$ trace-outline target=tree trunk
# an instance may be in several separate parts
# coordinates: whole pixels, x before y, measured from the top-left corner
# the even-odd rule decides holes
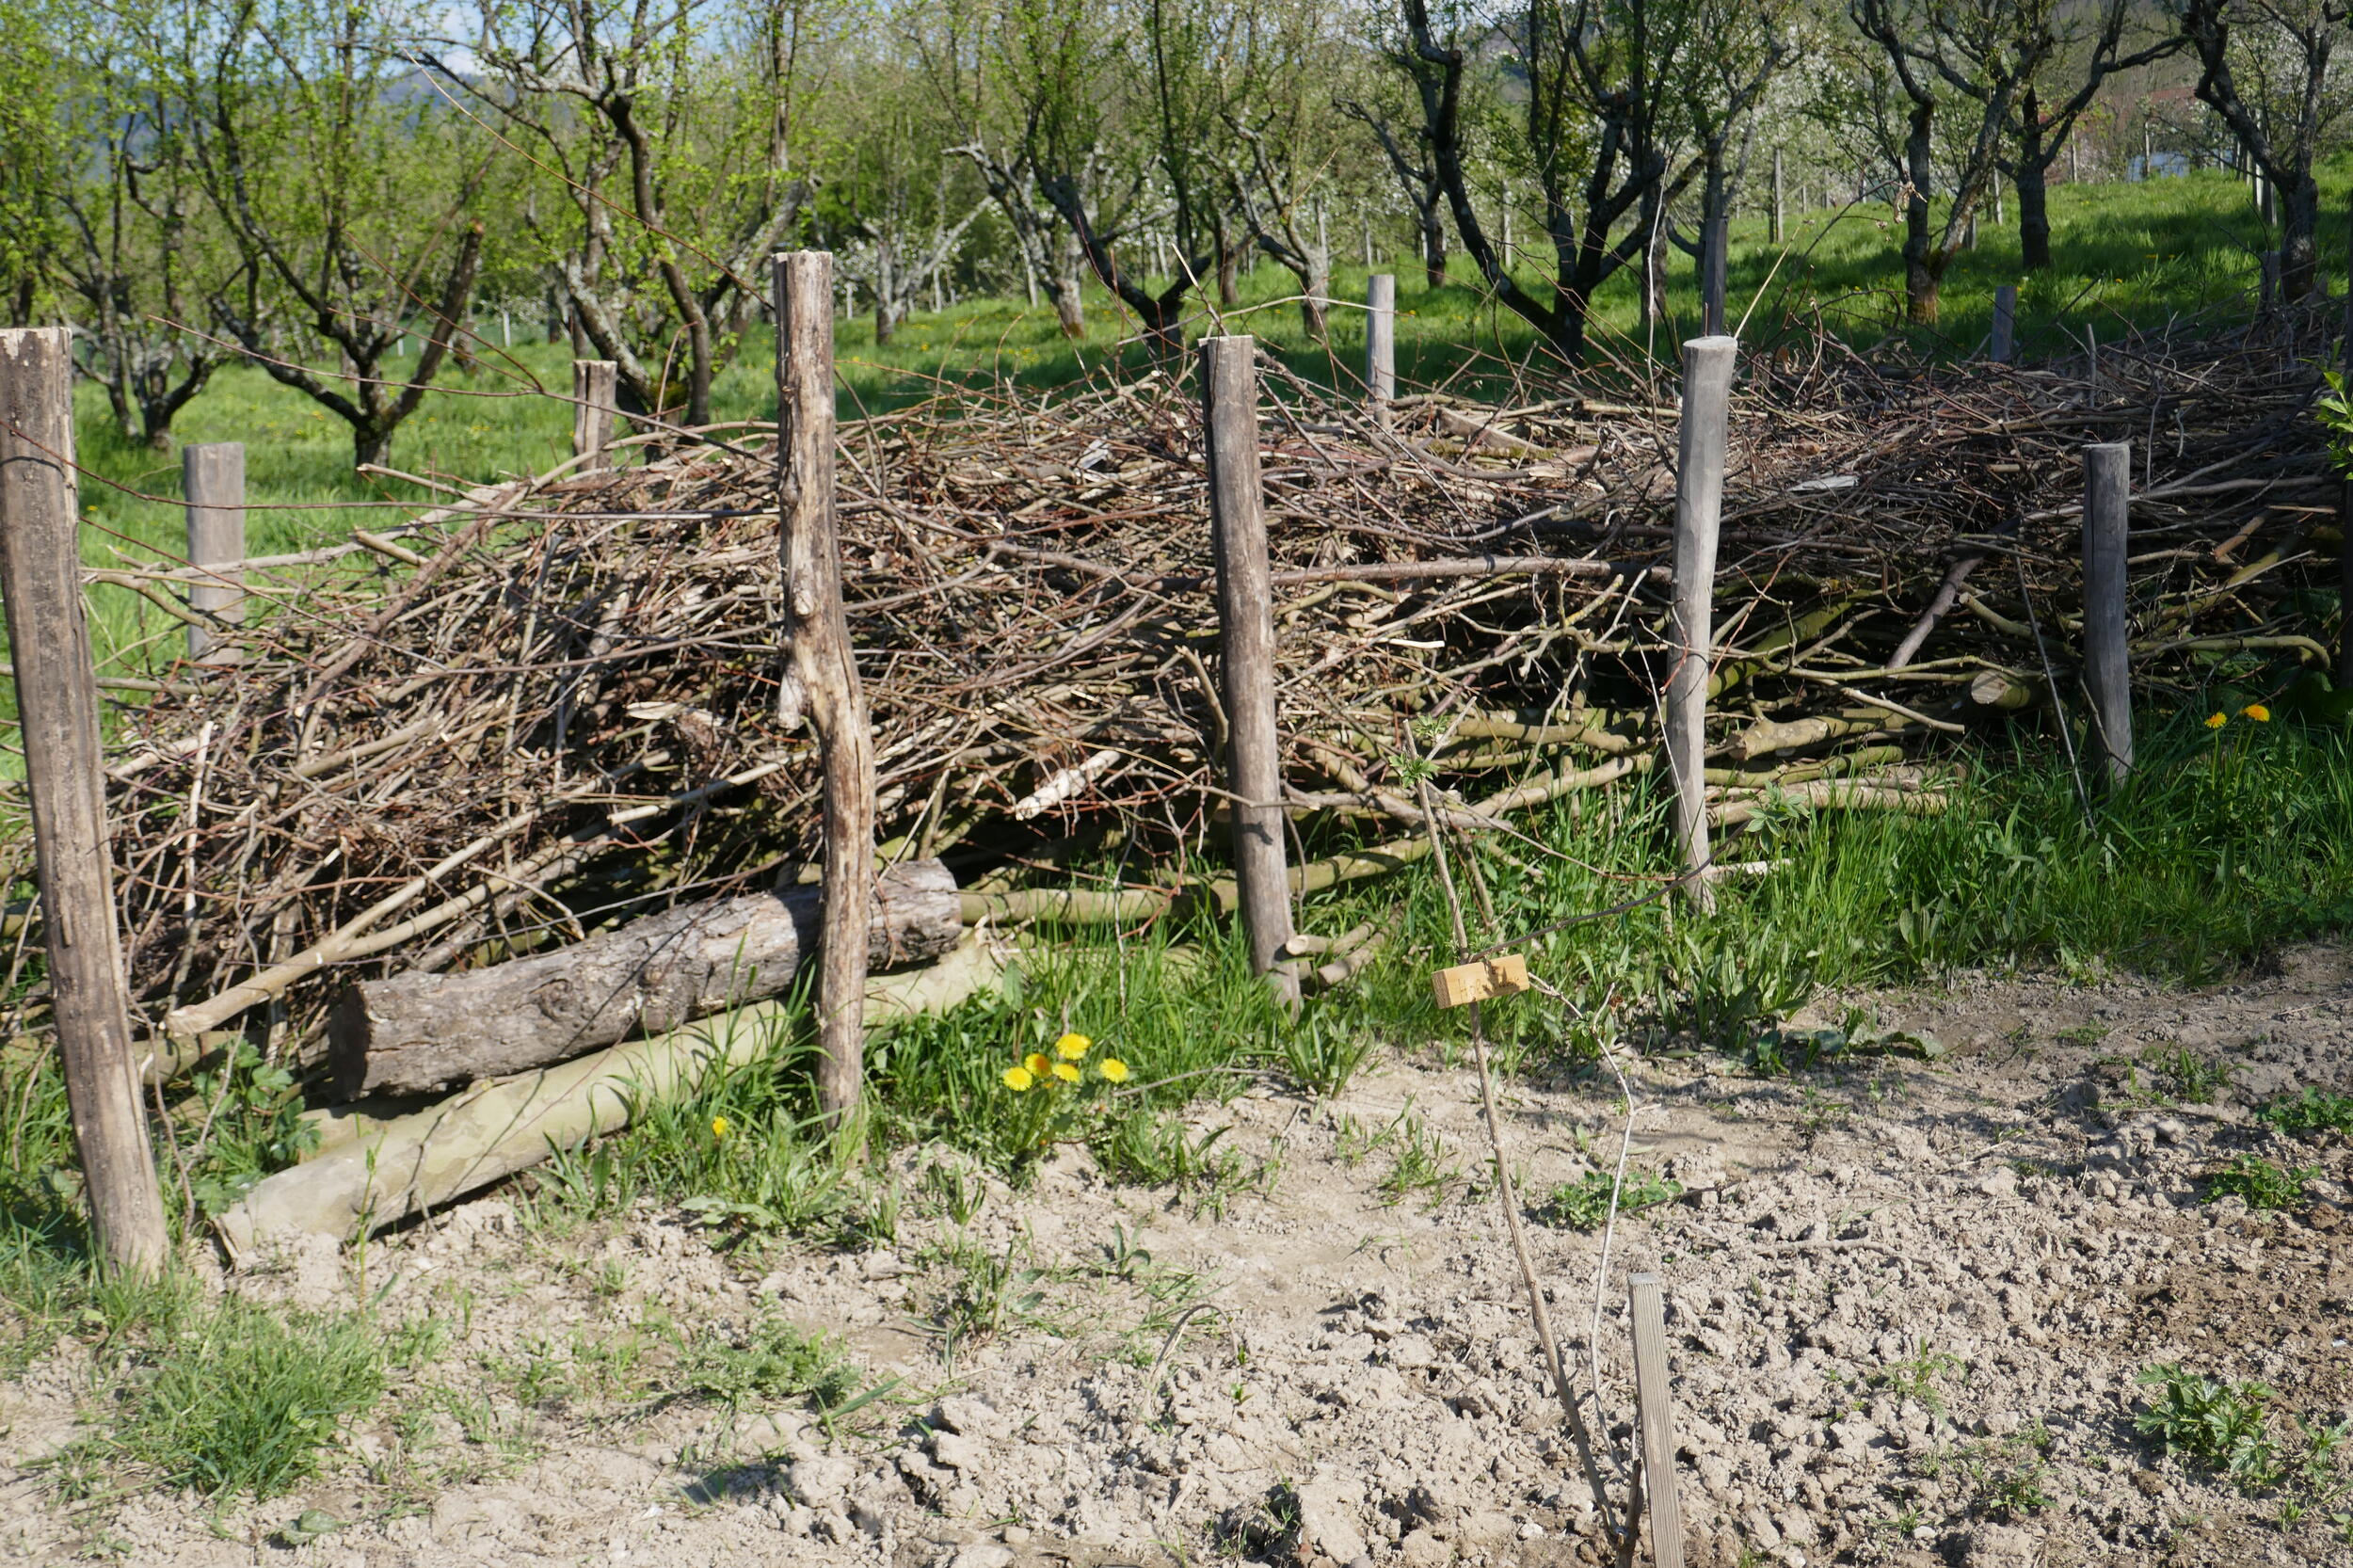
[[[777,994],[792,985],[802,960],[819,948],[820,897],[811,889],[715,900],[669,911],[541,955],[456,974],[417,973],[359,984],[344,994],[331,1018],[330,1048],[338,1096],[422,1094],[548,1065],[605,1047],[634,1032],[664,1032],[711,1013]],[[943,865],[935,860],[895,866],[881,878],[869,929],[869,962],[878,969],[933,958],[953,947],[962,931],[954,882]]]
[[[1221,310],[1237,310],[1240,304],[1238,280],[1241,247],[1229,245],[1225,229],[1221,223],[1214,232],[1216,288]]]
[[[1435,290],[1448,286],[1448,247],[1443,216],[1434,197],[1419,208],[1419,222],[1426,287]]]
[[[374,420],[353,424],[354,456],[355,469],[366,465],[384,465],[390,460],[392,432]]]
[[[2316,232],[2320,192],[2309,165],[2278,185],[2281,223],[2281,265],[2283,296],[2290,300],[2301,299],[2313,291],[2317,279]]]
[[[1909,188],[1904,197],[1906,286],[1907,318],[1916,325],[1935,325],[1939,314],[1939,283],[1930,222],[1929,192],[1932,168],[1932,104],[1921,103],[1910,112],[1907,144]]]
[[[2044,146],[2037,99],[2030,87],[2022,96],[2021,114],[2023,128],[2014,181],[2019,197],[2022,260],[2025,269],[2046,270],[2054,267],[2047,206],[2047,176],[2051,156]]]
[[[1065,232],[1060,238],[1051,287],[1054,304],[1061,330],[1067,339],[1082,339],[1086,331],[1080,264],[1082,257],[1076,238]]]

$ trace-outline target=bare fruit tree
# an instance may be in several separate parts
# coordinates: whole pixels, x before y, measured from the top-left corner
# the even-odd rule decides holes
[[[1531,288],[1513,276],[1503,248],[1481,222],[1474,197],[1474,148],[1465,103],[1495,35],[1483,21],[1465,12],[1433,12],[1429,0],[1401,0],[1402,57],[1413,75],[1424,136],[1463,246],[1499,301],[1535,327],[1553,349],[1575,363],[1585,357],[1591,304],[1599,286],[1640,254],[1650,234],[1634,217],[1680,194],[1691,173],[1670,176],[1669,127],[1700,8],[1672,0],[1534,0],[1503,40],[1517,66],[1519,106],[1501,159],[1536,187],[1545,233],[1557,259],[1551,279]]]
[[[2196,93],[2229,127],[2245,154],[2276,191],[2281,234],[2281,280],[2283,292],[2291,298],[2310,294],[2317,284],[2318,185],[2314,164],[2353,108],[2353,97],[2332,74],[2334,52],[2345,41],[2353,8],[2345,0],[2178,0],[2183,35],[2201,66]]]
[[[418,100],[416,72],[402,62],[420,18],[391,0],[248,0],[210,28],[185,33],[171,68],[196,174],[245,265],[208,302],[208,312],[254,364],[349,425],[357,464],[385,462],[396,429],[417,410],[464,328],[481,263],[484,227],[473,215],[488,173],[488,151],[467,143],[451,117]]]

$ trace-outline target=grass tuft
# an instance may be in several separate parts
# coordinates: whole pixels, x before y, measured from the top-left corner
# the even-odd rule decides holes
[[[275,1496],[318,1472],[322,1453],[335,1447],[348,1422],[373,1408],[386,1385],[386,1350],[375,1325],[356,1315],[280,1311],[230,1296],[216,1304],[170,1311],[153,1329],[109,1397],[113,1409],[104,1431],[61,1460],[61,1473],[88,1479],[98,1465],[109,1473],[129,1465],[168,1485],[193,1489],[207,1496]]]

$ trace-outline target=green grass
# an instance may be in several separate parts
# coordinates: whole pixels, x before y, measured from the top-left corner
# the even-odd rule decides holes
[[[260,1306],[231,1294],[217,1304],[170,1315],[154,1326],[109,1398],[111,1419],[72,1463],[119,1475],[126,1466],[169,1486],[192,1488],[206,1495],[277,1496],[317,1472],[323,1452],[334,1448],[346,1422],[373,1408],[385,1386],[387,1342],[371,1322],[352,1313],[309,1314]]]

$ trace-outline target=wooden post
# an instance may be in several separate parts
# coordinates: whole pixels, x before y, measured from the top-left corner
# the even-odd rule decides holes
[[[1369,399],[1377,417],[1385,418],[1395,392],[1395,277],[1389,273],[1369,275],[1367,289],[1367,348],[1366,379]]]
[[[194,443],[184,448],[184,482],[188,564],[195,568],[214,568],[216,575],[191,583],[189,607],[232,628],[242,619],[245,594],[238,566],[246,558],[245,523],[244,445],[238,442]],[[209,627],[191,625],[188,630],[189,659],[225,665],[242,661],[242,648]]]
[[[95,673],[81,588],[69,333],[63,328],[0,330],[0,592],[10,647],[35,841],[48,979],[65,1083],[99,1251],[107,1267],[128,1274],[152,1275],[168,1262],[168,1235],[132,1053],[128,996],[118,932],[104,808],[101,729]]]
[[[2014,324],[2017,292],[2015,285],[1999,285],[1995,294],[1990,344],[1990,360],[1996,363],[2009,363],[2014,352]]]
[[[1660,1275],[1641,1272],[1628,1277],[1641,1442],[1641,1481],[1655,1564],[1659,1568],[1683,1568],[1685,1541],[1674,1466],[1676,1447],[1669,1376]]]
[[[2083,511],[2085,679],[2091,705],[2093,738],[2110,783],[2121,781],[2130,772],[2134,758],[2129,679],[2126,579],[2131,451],[2129,442],[2087,444],[2083,449],[2086,486]]]
[[[1707,681],[1712,650],[1712,593],[1726,458],[1729,392],[1737,346],[1735,338],[1713,335],[1686,342],[1679,433],[1673,571],[1673,664],[1666,694],[1665,719],[1668,758],[1675,792],[1678,838],[1684,849],[1685,895],[1702,909],[1713,909],[1714,896],[1706,872],[1711,856],[1705,797],[1704,757]]]
[[[600,472],[608,466],[604,455],[614,438],[616,410],[616,365],[615,361],[577,360],[573,361],[573,397],[574,405],[573,453],[587,457],[577,472]]]
[[[2336,664],[2336,688],[2353,687],[2353,474],[2340,479],[2338,515],[2340,536],[2340,640]],[[2348,373],[2353,373],[2353,209],[2348,210],[2348,257],[2345,316],[2340,351],[2341,362]]]
[[[2087,350],[2087,407],[2097,408],[2101,401],[2100,373],[2096,329],[2088,323],[2084,333]]]
[[[820,1054],[816,1086],[821,1112],[837,1122],[856,1107],[862,1089],[863,1015],[872,887],[874,877],[874,744],[843,607],[836,519],[836,419],[832,303],[833,258],[829,252],[801,251],[776,255],[773,264],[777,324],[778,475],[786,624],[793,673],[804,690],[807,713],[820,743],[823,776],[824,871],[817,1000]]]
[[[1256,415],[1257,398],[1254,337],[1227,336],[1204,339],[1200,348],[1212,533],[1222,638],[1223,682],[1229,727],[1230,760],[1227,773],[1238,890],[1254,971],[1270,977],[1288,1001],[1296,1002],[1296,982],[1275,968],[1293,934],[1286,863],[1286,824],[1278,741],[1272,595]]]
[[[1777,247],[1785,242],[1784,200],[1784,162],[1782,150],[1777,147],[1773,152],[1771,170],[1771,203],[1770,242]]]

